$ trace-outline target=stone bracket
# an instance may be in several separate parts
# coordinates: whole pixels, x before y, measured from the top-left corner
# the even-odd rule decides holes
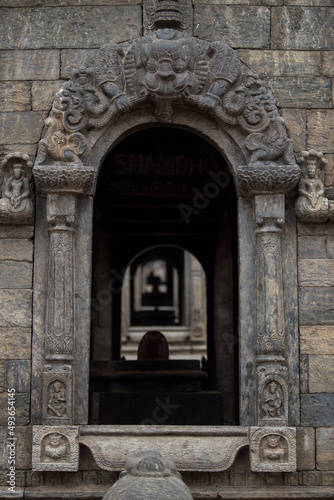
[[[163,456],[174,460],[177,469],[181,471],[222,471],[227,469],[232,465],[239,450],[243,447],[248,445],[248,427],[213,427],[207,426],[203,427],[189,426],[155,426],[81,426],[79,442],[89,448],[92,453],[97,464],[103,469],[111,471],[118,471],[124,469],[127,459],[137,454],[139,449],[142,453],[148,451],[158,452]]]
[[[251,470],[255,472],[292,472],[296,471],[296,429],[291,427],[249,427],[249,433],[250,455]]]
[[[78,438],[79,432],[79,426],[33,426],[32,464],[32,469],[36,471],[77,471],[79,464],[79,442]]]

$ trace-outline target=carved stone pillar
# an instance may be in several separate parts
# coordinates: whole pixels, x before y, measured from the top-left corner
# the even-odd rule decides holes
[[[288,411],[287,368],[285,364],[285,343],[282,270],[281,243],[282,228],[285,220],[285,197],[282,193],[273,195],[255,195],[255,219],[257,226],[256,232],[257,246],[257,263],[256,351],[257,373],[257,420],[259,425],[288,425]]]

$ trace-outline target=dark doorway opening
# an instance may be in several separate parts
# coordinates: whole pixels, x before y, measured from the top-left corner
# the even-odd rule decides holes
[[[206,327],[207,355],[202,368],[209,374],[205,389],[222,393],[224,397],[224,424],[238,424],[237,256],[237,200],[232,176],[224,159],[208,142],[196,135],[180,129],[160,127],[134,133],[118,144],[105,159],[100,172],[94,207],[93,271],[91,356],[90,410],[90,423],[101,423],[98,375],[107,370],[108,364],[121,359],[122,328],[122,293],[125,275],[130,264],[134,273],[138,257],[147,251],[148,262],[158,258],[155,248],[177,249],[173,258],[165,256],[166,278],[173,282],[173,261],[179,270],[178,278],[181,282],[180,270],[183,266],[181,254],[177,257],[178,251],[187,251],[200,262],[206,277]],[[168,300],[162,293],[164,289],[163,276],[152,275],[149,280],[160,300]],[[161,326],[177,319],[174,311],[162,320]],[[134,321],[145,323],[143,319],[148,310],[144,308]],[[181,293],[178,299],[180,311],[185,307]],[[150,317],[148,324],[157,325],[157,319]],[[160,268],[164,259],[160,252]],[[173,303],[169,295],[169,307]],[[130,315],[136,312],[130,307]],[[152,300],[148,295],[143,300]]]

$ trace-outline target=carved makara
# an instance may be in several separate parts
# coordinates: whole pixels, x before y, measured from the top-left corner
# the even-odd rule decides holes
[[[299,157],[297,161],[301,166],[303,175],[299,183],[298,192],[299,196],[296,202],[296,214],[300,221],[307,222],[325,222],[330,215],[330,207],[328,199],[325,197],[324,186],[324,169],[328,162],[324,157],[323,153],[312,150],[309,151],[304,151]]]
[[[50,115],[46,120],[43,137],[40,143],[37,165],[68,163],[79,166],[91,147],[87,139],[90,130],[111,126],[124,114],[130,112],[140,105],[153,106],[156,118],[162,122],[170,121],[177,108],[184,106],[192,107],[200,113],[208,114],[223,128],[231,127],[238,130],[238,141],[251,166],[295,165],[291,141],[287,135],[283,119],[279,114],[273,95],[264,85],[262,80],[239,61],[235,53],[230,47],[219,41],[210,42],[189,36],[186,31],[186,14],[189,10],[188,0],[174,0],[168,1],[148,0],[145,4],[147,35],[128,43],[111,43],[102,47],[87,68],[81,68],[74,72],[72,77],[56,95]]]
[[[28,155],[17,152],[6,155],[2,163],[3,176],[2,185],[2,192],[0,202],[0,223],[4,224],[19,225],[32,224],[34,220],[33,189],[32,186],[32,164]]]

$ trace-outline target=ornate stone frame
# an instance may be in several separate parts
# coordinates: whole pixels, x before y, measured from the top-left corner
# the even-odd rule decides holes
[[[221,462],[229,465],[237,450],[249,442],[247,426],[295,426],[299,424],[296,246],[293,191],[299,180],[300,170],[294,160],[291,143],[270,91],[265,88],[262,81],[239,61],[232,49],[219,42],[211,43],[193,38],[180,30],[167,29],[155,31],[129,44],[109,44],[100,50],[93,67],[81,68],[57,94],[41,140],[37,160],[33,170],[37,192],[34,305],[32,391],[32,421],[33,425],[79,426],[80,441],[94,451],[93,436],[99,435],[99,442],[112,444],[116,430],[109,426],[87,427],[90,320],[90,287],[93,197],[99,169],[107,153],[126,136],[140,129],[164,125],[188,130],[205,138],[225,157],[232,173],[238,195],[239,240],[240,354],[240,428],[222,428],[221,432],[206,428],[184,429],[191,443],[201,436],[207,453],[210,432],[225,454]],[[55,381],[63,381],[66,372],[66,414],[49,418],[47,413],[48,387]],[[117,430],[118,435],[134,435],[144,443],[150,434],[173,437],[167,446],[175,446],[183,430],[172,432],[167,426],[156,429],[125,428]],[[154,70],[167,52],[179,63],[177,71],[169,60],[174,87],[160,80],[160,73]],[[191,453],[178,463],[180,470],[198,470],[198,464]],[[118,462],[112,465],[105,456],[110,471],[119,468]],[[235,453],[229,452],[233,435],[238,436],[233,445]],[[215,464],[206,470],[222,470],[224,466]],[[280,470],[296,467],[289,461]],[[263,396],[272,381],[271,394]]]

